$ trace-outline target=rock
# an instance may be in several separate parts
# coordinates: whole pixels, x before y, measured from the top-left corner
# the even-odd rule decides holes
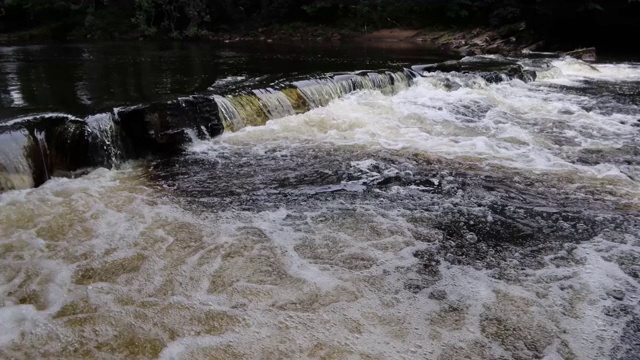
[[[218,106],[214,99],[206,96],[191,96],[168,102],[151,104],[119,109],[116,112],[116,121],[122,129],[136,156],[144,156],[155,153],[172,152],[181,150],[184,145],[192,140],[192,134],[201,139],[217,136],[223,132],[223,126],[218,111]]]
[[[544,41],[540,41],[526,47],[523,49],[522,50],[523,53],[533,52],[535,51],[544,45],[545,42]]]
[[[40,177],[34,174],[34,168],[42,172],[43,167],[40,160],[35,165],[34,160],[38,160],[40,157],[36,156],[39,149],[33,138],[25,128],[17,131],[7,131],[0,134],[0,192],[17,189],[23,189],[35,186],[36,182],[35,177]],[[47,180],[46,179],[42,180],[38,180],[39,184]]]
[[[114,122],[114,116],[111,112],[92,115],[86,118],[66,122],[46,131],[45,137],[49,152],[49,156],[54,176],[62,175],[67,176],[79,171],[83,173],[88,169],[99,167],[111,168],[123,160],[130,158],[130,154],[122,142],[124,136],[120,129]]]
[[[486,53],[491,54],[497,54],[501,53],[503,49],[502,48],[500,44],[495,44],[488,46],[486,49]]]
[[[121,149],[113,149],[119,143],[112,138],[119,136],[115,127],[106,128],[96,127],[94,122],[89,122],[64,114],[49,114],[19,119],[13,122],[8,126],[0,127],[0,191],[27,188],[40,185],[52,177],[58,175],[73,176],[99,166],[112,167],[116,161],[115,152],[122,153]],[[112,124],[109,116],[108,122]]]
[[[525,49],[521,51],[520,55],[527,58],[532,59],[556,58],[558,58],[562,55],[560,53],[550,52],[539,52],[531,51],[527,49]]]
[[[616,289],[612,290],[610,290],[606,292],[607,295],[612,298],[616,300],[620,301],[624,300],[625,296],[625,294],[622,290]]]
[[[468,46],[463,46],[458,49],[458,53],[463,56],[467,56],[472,55],[472,51],[470,47]]]
[[[592,48],[587,48],[574,50],[569,52],[566,52],[562,55],[572,57],[585,61],[596,61],[597,57],[596,50],[594,47],[590,47]]]

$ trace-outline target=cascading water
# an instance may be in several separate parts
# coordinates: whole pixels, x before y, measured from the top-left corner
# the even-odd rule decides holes
[[[97,165],[112,166],[105,154],[114,151],[114,146],[110,140],[114,135],[99,128],[86,127],[84,121],[64,114],[46,114],[38,116],[19,119],[0,125],[0,134],[3,138],[0,154],[0,179],[0,191],[32,187],[41,184],[56,175],[69,174],[82,169]]]
[[[83,120],[60,114],[58,121],[50,121],[50,116],[40,116],[16,120],[10,123],[17,128],[21,122],[38,130],[27,130],[29,139],[22,139],[23,145],[15,145],[16,140],[7,140],[6,150],[0,147],[0,152],[5,152],[0,166],[4,169],[0,174],[2,184],[0,191],[33,187],[40,184],[56,175],[71,175],[97,167],[111,168],[127,159],[168,147],[177,147],[198,137],[210,138],[218,134],[218,130],[209,131],[206,127],[220,120],[225,131],[237,131],[247,126],[260,126],[271,120],[302,113],[316,107],[325,106],[331,101],[358,90],[377,90],[390,95],[407,88],[411,82],[411,77],[405,72],[364,72],[360,74],[348,74],[296,82],[279,89],[259,89],[246,93],[224,96],[219,95],[181,98],[170,103],[128,108],[116,108],[113,113],[104,113],[90,116]],[[191,117],[202,118],[195,122],[186,119]],[[47,140],[55,144],[50,152]],[[12,137],[21,137],[18,133]]]
[[[256,126],[263,125],[266,121],[302,113],[314,108],[325,106],[331,102],[353,92],[361,90],[377,90],[387,95],[392,95],[410,86],[412,77],[406,72],[388,72],[384,73],[368,72],[357,74],[344,74],[320,78],[298,81],[279,90],[273,89],[254,90],[251,94],[232,95],[224,97],[216,96],[215,99],[218,104],[227,131],[237,131],[246,126]]]
[[[629,360],[637,358],[640,299],[640,121],[640,67],[636,64],[588,64],[571,59],[513,59],[478,57],[399,72],[362,72],[321,77],[225,95],[198,95],[171,102],[124,108],[78,121],[74,118],[32,122],[29,128],[20,120],[0,131],[2,181],[34,185],[33,169],[40,166],[53,179],[36,189],[8,191],[0,195],[0,352],[1,358],[334,359],[599,359]],[[66,149],[57,137],[62,133],[99,135],[101,147],[90,148],[107,165],[135,156],[158,155],[111,170],[99,169],[75,179],[54,177],[63,159]],[[198,139],[178,153],[157,155],[193,138]]]

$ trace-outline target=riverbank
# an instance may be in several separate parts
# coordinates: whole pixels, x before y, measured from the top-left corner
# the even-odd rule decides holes
[[[302,42],[306,41],[323,42],[339,42],[343,41],[379,43],[401,43],[409,45],[420,45],[452,53],[457,53],[464,56],[469,55],[491,54],[514,55],[520,54],[522,50],[534,51],[544,49],[545,41],[539,41],[532,33],[527,31],[524,23],[520,23],[494,29],[484,28],[431,28],[423,29],[393,28],[382,29],[369,32],[356,32],[340,29],[321,27],[298,27],[294,26],[259,29],[257,33],[242,34],[231,34],[221,33],[208,35],[208,39],[228,42],[261,40],[269,42],[278,41],[287,41]]]
[[[520,54],[522,50],[559,50],[551,47],[545,47],[544,41],[540,41],[521,23],[493,29],[487,28],[439,28],[413,29],[397,27],[372,31],[354,31],[348,29],[324,26],[313,26],[305,24],[294,24],[265,27],[250,31],[204,32],[192,37],[177,38],[166,35],[145,36],[136,32],[124,33],[115,32],[107,37],[97,34],[71,33],[62,39],[54,39],[55,27],[45,27],[22,32],[0,34],[0,45],[35,44],[54,42],[65,42],[144,41],[211,41],[228,43],[233,42],[254,42],[259,41],[285,43],[340,43],[344,42],[397,44],[399,46],[423,46],[451,53],[466,55],[492,54],[513,55]]]

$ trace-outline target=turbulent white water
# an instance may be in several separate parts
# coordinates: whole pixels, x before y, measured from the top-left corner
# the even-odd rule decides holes
[[[320,142],[341,145],[360,145],[400,150],[422,151],[451,158],[478,158],[488,163],[523,169],[545,171],[582,171],[598,176],[625,177],[615,165],[580,166],[571,161],[578,151],[590,149],[615,149],[633,142],[637,135],[637,123],[640,107],[636,106],[621,113],[605,114],[587,109],[598,101],[592,97],[560,92],[557,88],[546,86],[558,78],[527,84],[516,80],[500,84],[489,84],[476,76],[468,79],[448,74],[431,74],[406,91],[390,97],[377,92],[363,91],[302,115],[269,121],[265,126],[251,128],[246,131],[224,136],[222,143],[257,146],[269,143],[291,144]],[[610,74],[612,80],[640,75],[640,67],[621,66],[617,71],[609,65],[594,66],[572,60],[557,63],[569,73],[578,75],[565,76],[563,70],[555,75],[564,80],[576,80],[592,76],[599,79]],[[464,85],[455,91],[450,91],[451,83]],[[210,147],[214,151],[218,151],[217,144]]]
[[[285,107],[262,126],[247,127],[212,140],[195,143],[183,158],[109,171],[101,169],[79,179],[56,179],[36,189],[0,194],[0,357],[218,359],[634,359],[640,344],[640,188],[639,105],[640,66],[632,64],[589,64],[567,59],[558,61],[535,82],[510,81],[493,85],[472,74],[431,73],[393,96],[372,90],[358,91],[300,115]],[[282,105],[282,99],[267,92],[257,95]]]

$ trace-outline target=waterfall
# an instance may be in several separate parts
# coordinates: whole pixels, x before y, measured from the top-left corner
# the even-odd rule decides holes
[[[42,184],[53,176],[74,176],[82,174],[89,169],[97,167],[106,167],[111,168],[127,157],[124,152],[120,130],[113,120],[111,113],[93,115],[83,120],[63,114],[50,114],[17,119],[0,128],[0,191],[28,188]]]
[[[266,89],[262,90],[254,90],[255,95],[259,98],[260,103],[265,113],[269,119],[280,118],[292,115],[296,113],[291,102],[289,100],[282,92],[271,89]]]
[[[96,136],[100,145],[105,153],[105,166],[110,167],[114,166],[126,159],[125,150],[119,128],[114,121],[114,115],[110,113],[101,113],[86,118],[87,130]]]
[[[394,94],[409,87],[414,76],[406,71],[400,72],[370,72],[348,73],[296,81],[289,84],[280,85],[280,89],[269,88],[254,90],[249,93],[225,96],[213,96],[219,108],[225,131],[237,131],[247,126],[256,126],[263,125],[266,121],[305,112],[311,109],[326,106],[331,102],[355,91],[364,90],[377,90],[386,95]]]
[[[312,109],[325,106],[331,102],[356,91],[378,91],[386,95],[393,95],[409,87],[415,78],[432,71],[441,80],[445,89],[469,85],[486,86],[487,82],[499,82],[514,79],[533,81],[537,75],[554,76],[558,69],[539,59],[524,67],[513,59],[478,57],[437,64],[416,66],[398,71],[364,71],[334,74],[290,82],[277,82],[270,87],[232,94],[196,95],[182,97],[176,100],[114,109],[110,112],[98,114],[81,119],[65,114],[43,114],[14,120],[0,124],[0,191],[38,186],[54,176],[75,176],[95,167],[111,168],[128,159],[160,154],[171,154],[182,150],[186,144],[198,139],[202,140],[217,136],[224,131],[237,131],[248,126],[260,126],[270,120],[303,113]],[[462,72],[454,79],[443,73]]]
[[[35,159],[29,157],[28,154],[33,152],[35,145],[32,137],[30,137],[27,130],[23,129],[15,132],[8,132],[0,134],[0,144],[2,144],[2,151],[0,151],[0,191],[29,188],[35,186],[33,171],[33,163]]]

